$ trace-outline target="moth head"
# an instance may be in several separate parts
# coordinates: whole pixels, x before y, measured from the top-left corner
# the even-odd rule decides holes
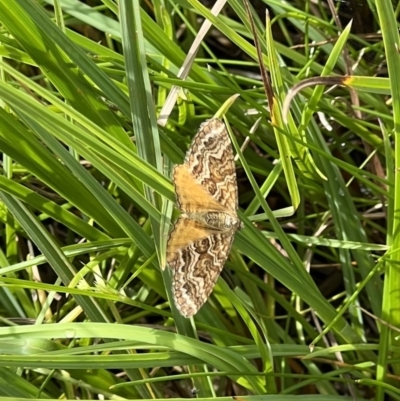
[[[225,214],[225,224],[224,224],[227,228],[231,228],[237,230],[243,227],[242,223],[238,218],[237,216],[233,216],[229,214]]]

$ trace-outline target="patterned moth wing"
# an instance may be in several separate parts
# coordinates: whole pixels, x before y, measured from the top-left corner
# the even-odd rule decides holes
[[[238,194],[236,172],[232,145],[225,125],[220,119],[210,119],[203,123],[194,138],[185,158],[185,164],[188,168],[192,176],[211,194],[213,198],[229,211],[236,212],[238,208]]]
[[[211,210],[216,211],[226,211],[226,208],[217,201],[211,195],[191,174],[187,164],[175,166],[173,172],[173,179],[175,187],[177,205],[179,209],[185,213],[193,213],[206,212]]]
[[[175,224],[170,236],[171,239],[167,251],[167,262],[173,270],[173,294],[176,306],[182,315],[187,318],[196,314],[201,307],[207,300],[211,293],[222,270],[231,248],[234,236],[232,232],[224,232],[206,229],[194,220],[184,217],[180,217]]]
[[[236,214],[238,206],[238,194],[233,151],[225,125],[219,119],[212,119],[203,123],[194,138],[186,156],[184,164],[175,166],[173,176],[178,207],[182,214],[175,224],[169,236],[167,246],[167,262],[173,270],[173,292],[176,306],[182,315],[186,317],[192,317],[208,299],[228,257],[236,230],[240,228],[241,224]]]

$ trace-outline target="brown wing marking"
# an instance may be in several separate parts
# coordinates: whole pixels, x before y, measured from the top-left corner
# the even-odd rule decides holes
[[[230,211],[236,211],[238,208],[238,192],[234,156],[230,138],[224,123],[218,119],[210,119],[203,123],[194,138],[185,158],[185,164],[188,168],[189,172],[212,196],[216,201]]]
[[[227,233],[211,232],[203,228],[199,228],[196,223],[192,220],[181,217],[178,221],[171,233],[168,245],[167,259],[169,264],[173,270],[173,292],[176,306],[182,315],[186,317],[190,317],[196,314],[209,297],[222,270],[230,251],[235,233]]]
[[[181,216],[180,216],[174,225],[169,235],[167,243],[167,263],[173,268],[175,265],[179,250],[187,247],[194,242],[208,237],[213,231],[201,226],[194,220]]]
[[[198,183],[190,173],[188,167],[185,165],[178,165],[174,167],[173,177],[177,201],[179,209],[186,213],[208,211],[226,211],[225,207],[216,201],[206,189]]]

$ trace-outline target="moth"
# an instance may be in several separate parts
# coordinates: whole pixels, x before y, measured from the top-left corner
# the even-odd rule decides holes
[[[170,233],[167,244],[167,261],[173,272],[173,293],[176,306],[183,316],[188,317],[195,315],[210,295],[229,255],[236,231],[243,227],[237,215],[238,205],[238,195],[237,180],[232,145],[225,125],[220,119],[211,119],[202,123],[190,146],[183,164],[175,166],[173,172],[173,180],[175,188],[177,206],[180,210],[181,214]]]

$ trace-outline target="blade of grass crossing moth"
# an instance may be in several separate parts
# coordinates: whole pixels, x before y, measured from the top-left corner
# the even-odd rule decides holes
[[[292,204],[295,210],[296,210],[300,202],[300,198],[291,158],[291,151],[289,146],[288,137],[281,135],[277,127],[285,131],[286,128],[283,123],[281,114],[282,108],[282,101],[284,97],[284,90],[283,81],[280,72],[280,68],[276,56],[269,15],[267,13],[266,24],[266,36],[268,56],[270,61],[270,70],[272,85],[276,95],[274,99],[274,107],[270,110],[271,116],[271,120],[277,143],[284,173],[291,199]]]

